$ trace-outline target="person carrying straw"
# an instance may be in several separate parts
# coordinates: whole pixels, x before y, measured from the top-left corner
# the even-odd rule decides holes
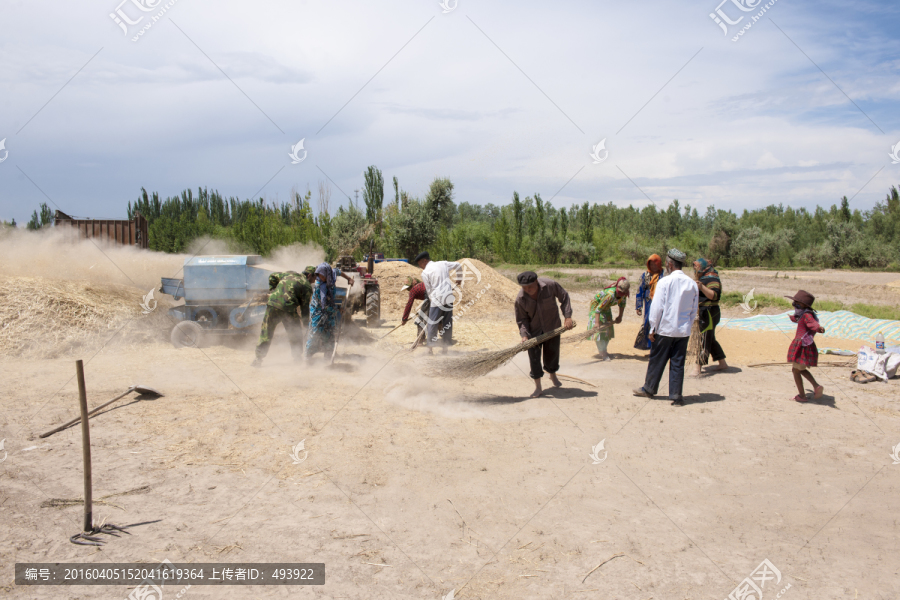
[[[594,297],[590,305],[588,324],[588,329],[601,328],[595,333],[591,334],[590,339],[595,341],[600,359],[604,361],[612,360],[607,351],[609,341],[614,338],[614,324],[621,323],[627,298],[630,294],[630,284],[625,277],[620,277],[614,285],[603,289]],[[612,308],[615,304],[619,307],[618,316],[613,320],[612,313]]]
[[[635,396],[653,398],[657,392],[662,375],[667,363],[669,364],[669,397],[673,405],[684,406],[682,395],[685,363],[691,330],[698,311],[698,289],[696,283],[681,271],[687,255],[675,248],[668,251],[666,264],[670,274],[658,283],[649,318],[650,330],[648,335],[653,343],[650,354],[644,385],[632,391]]]
[[[649,332],[649,320],[650,310],[658,281],[664,276],[661,258],[656,254],[652,254],[647,261],[647,271],[643,272],[635,300],[636,304],[635,309],[638,316],[643,316],[643,324],[635,340],[634,349],[649,350],[653,346],[648,336]]]
[[[790,315],[791,321],[797,323],[797,328],[794,340],[790,344],[786,360],[792,364],[792,373],[799,393],[792,399],[798,402],[808,402],[803,383],[803,378],[807,379],[814,388],[813,397],[818,400],[823,395],[824,387],[819,385],[808,368],[817,366],[818,351],[813,338],[816,333],[824,333],[825,329],[820,325],[818,317],[812,306],[815,300],[814,296],[800,289],[794,296],[785,296],[793,301],[794,314]]]
[[[514,308],[516,321],[523,342],[542,334],[551,332],[562,326],[559,315],[560,308],[565,319],[565,326],[568,330],[573,328],[571,299],[565,289],[552,279],[539,277],[532,270],[518,274],[517,281],[521,288],[515,299]],[[554,387],[562,387],[556,374],[559,369],[560,347],[560,337],[556,336],[529,350],[530,375],[535,384],[535,389],[530,398],[540,397],[543,391],[541,381],[546,369]],[[541,358],[543,352],[543,369]]]

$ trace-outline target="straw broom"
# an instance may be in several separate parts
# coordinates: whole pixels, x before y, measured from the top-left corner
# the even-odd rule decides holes
[[[463,379],[474,379],[485,375],[505,364],[520,352],[526,351],[539,345],[546,341],[562,334],[567,329],[563,326],[548,333],[543,334],[512,347],[498,351],[473,353],[459,358],[445,359],[434,361],[429,374],[440,377]]]
[[[700,330],[699,319],[695,319],[692,325],[687,351],[685,364],[690,365],[700,365],[703,352],[705,337]]]

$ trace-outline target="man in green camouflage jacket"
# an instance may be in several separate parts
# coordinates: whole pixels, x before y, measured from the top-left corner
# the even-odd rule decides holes
[[[292,271],[271,273],[269,277],[269,291],[266,309],[256,350],[256,357],[252,365],[261,366],[263,358],[267,355],[274,331],[279,322],[284,324],[294,359],[299,361],[304,355],[304,326],[308,325],[309,317],[309,304],[312,293],[312,288],[308,280],[310,273],[314,273],[314,267],[307,267],[303,274]]]

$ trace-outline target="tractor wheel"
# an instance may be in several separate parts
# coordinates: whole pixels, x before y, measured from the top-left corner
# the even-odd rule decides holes
[[[371,286],[366,293],[366,320],[368,328],[376,328],[380,326],[380,286]]]
[[[188,347],[201,347],[205,336],[203,328],[195,322],[189,321],[180,321],[173,329],[171,333],[170,340],[175,348]]]

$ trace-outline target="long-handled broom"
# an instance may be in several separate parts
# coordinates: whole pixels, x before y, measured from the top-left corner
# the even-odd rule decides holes
[[[568,329],[564,326],[543,334],[512,347],[498,351],[474,353],[457,358],[443,358],[432,361],[430,375],[447,378],[472,379],[485,375],[505,364],[518,354],[535,347],[552,338],[559,336]]]

